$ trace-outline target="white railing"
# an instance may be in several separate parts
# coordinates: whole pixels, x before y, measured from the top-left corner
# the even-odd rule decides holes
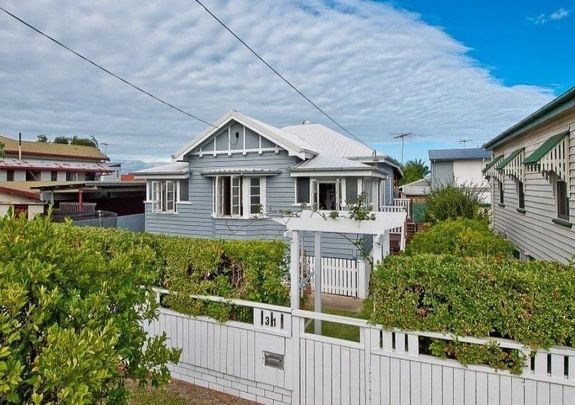
[[[406,209],[408,207],[397,205],[393,205],[395,206],[380,206],[380,212],[407,212]]]
[[[160,308],[158,319],[144,325],[144,329],[152,335],[167,334],[169,346],[183,349],[179,364],[172,367],[173,377],[254,401],[266,403],[273,401],[297,404],[345,403],[358,404],[430,404],[434,403],[465,404],[546,404],[563,405],[572,404],[575,397],[575,352],[574,348],[558,347],[538,351],[531,361],[530,350],[519,342],[493,338],[457,337],[458,342],[480,345],[496,342],[502,348],[521,351],[528,356],[520,376],[482,365],[464,366],[455,360],[441,358],[421,353],[421,337],[453,341],[454,336],[433,332],[386,329],[363,320],[241,300],[202,296],[194,298],[253,308],[253,321],[249,323],[233,321],[221,323],[209,318],[188,316],[166,308]],[[314,334],[305,327],[307,320],[320,320],[358,329],[358,342]],[[170,291],[157,289],[158,296]]]
[[[394,198],[393,202],[395,206],[399,206],[404,207],[407,213],[408,217],[411,217],[411,199],[405,198]]]

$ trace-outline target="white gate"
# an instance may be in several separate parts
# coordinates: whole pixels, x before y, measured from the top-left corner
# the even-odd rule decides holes
[[[322,283],[321,288],[321,292],[331,294],[354,297],[358,297],[358,274],[360,267],[366,264],[357,260],[326,257],[322,257],[321,262],[321,269],[322,273],[321,277]],[[306,261],[309,269],[313,270],[315,266],[315,257],[311,256],[306,256]],[[312,290],[314,286],[313,273],[310,278]]]

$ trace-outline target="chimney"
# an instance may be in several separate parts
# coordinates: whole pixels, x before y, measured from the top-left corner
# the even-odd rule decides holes
[[[18,150],[18,159],[21,160],[22,160],[22,148],[21,143],[22,141],[21,132],[19,132]]]
[[[306,121],[305,119],[302,123],[302,125],[307,125],[311,124],[311,121],[306,119]]]

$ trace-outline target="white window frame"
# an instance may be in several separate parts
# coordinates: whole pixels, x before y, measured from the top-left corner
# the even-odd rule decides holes
[[[150,184],[148,195],[148,202],[150,202],[152,206],[152,212],[157,213],[167,213],[172,214],[177,213],[177,205],[180,201],[179,190],[180,192],[180,187],[179,180],[152,180]]]
[[[224,218],[245,219],[265,217],[267,211],[266,206],[266,176],[258,177],[260,181],[259,192],[261,212],[257,213],[251,213],[251,179],[257,177],[255,176],[225,175],[227,176],[215,176],[213,182],[213,209],[212,216],[215,218]],[[223,178],[230,178],[230,215],[224,215],[223,210],[224,205],[223,184]]]

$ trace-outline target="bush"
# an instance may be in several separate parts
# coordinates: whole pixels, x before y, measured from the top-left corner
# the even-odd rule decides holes
[[[535,261],[527,262],[490,257],[458,257],[450,255],[417,255],[413,256],[389,256],[379,265],[373,275],[371,284],[373,300],[370,318],[372,322],[380,324],[387,328],[435,331],[462,336],[501,337],[519,341],[534,349],[545,348],[555,345],[575,346],[575,271],[573,267],[550,262]],[[473,353],[472,345],[446,344],[439,341],[430,347],[436,353],[451,354],[463,362],[482,362],[496,367],[508,362],[506,367],[517,372],[522,364],[512,360],[517,354],[485,345],[479,353]]]
[[[148,338],[140,325],[155,316],[155,295],[151,287],[157,276],[154,251],[145,245],[143,236],[134,235],[129,242],[107,244],[103,250],[101,241],[85,237],[69,224],[51,224],[49,218],[38,218],[28,222],[23,215],[19,218],[7,217],[0,219],[0,403],[94,403],[103,401],[126,403],[125,379],[132,379],[144,384],[158,385],[169,379],[168,363],[178,361],[180,351],[166,348],[165,336]]]
[[[480,198],[483,189],[470,184],[459,185],[452,182],[433,189],[427,199],[427,203],[426,220],[432,223],[449,219],[464,218],[474,219],[480,216],[481,199]]]
[[[192,299],[188,295],[212,295],[230,298],[237,298],[279,305],[289,305],[289,287],[287,283],[288,269],[286,262],[286,244],[281,241],[199,239],[145,233],[139,234],[122,230],[100,228],[82,227],[75,230],[78,234],[97,243],[103,251],[120,251],[135,244],[145,246],[154,253],[149,265],[154,268],[155,280],[156,285],[181,294],[165,297],[164,304],[178,311],[194,315],[206,315],[223,321],[227,319],[245,316],[228,305]]]
[[[459,256],[469,256],[486,255],[508,257],[512,257],[514,248],[512,244],[499,236],[492,233],[490,229],[487,220],[467,219],[461,219],[449,220],[435,224],[429,230],[416,234],[406,248],[406,254],[411,255],[424,253],[437,254],[451,254]]]

